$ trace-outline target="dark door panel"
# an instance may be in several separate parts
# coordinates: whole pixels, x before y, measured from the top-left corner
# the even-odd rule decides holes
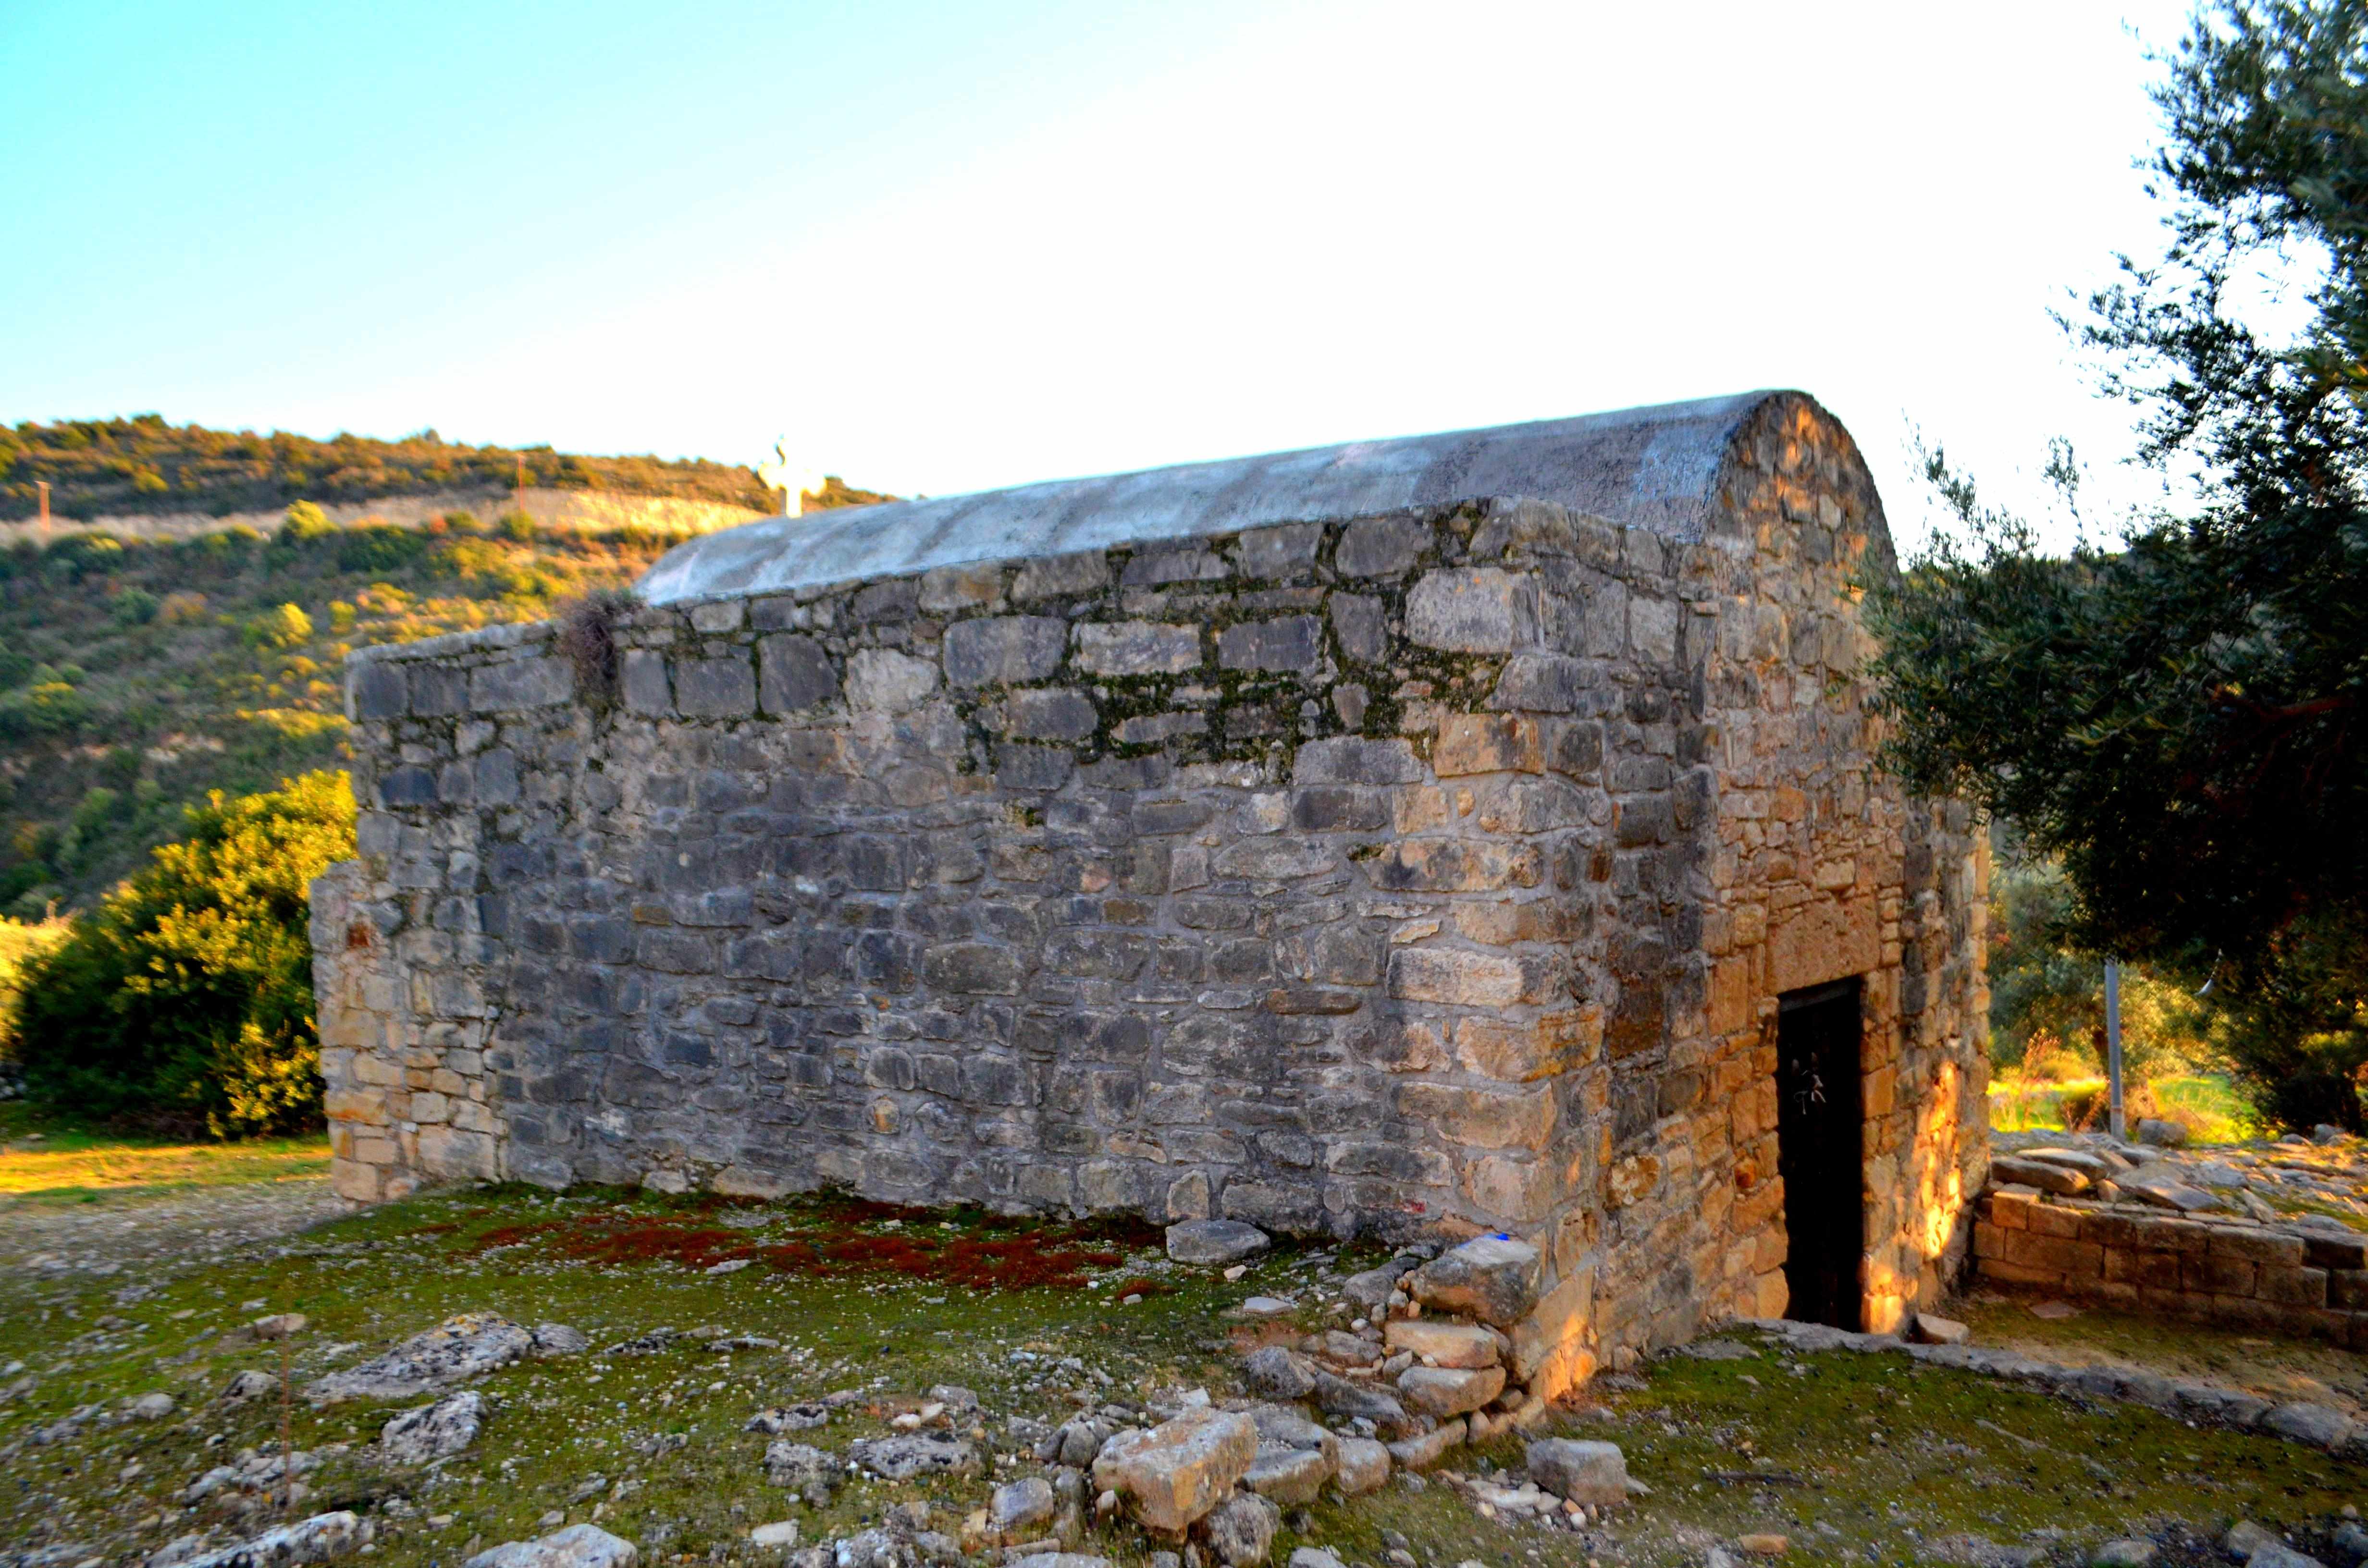
[[[1790,1296],[1788,1317],[1854,1330],[1861,1329],[1864,1210],[1861,1055],[1861,982],[1855,979],[1781,996],[1779,1018],[1779,1166],[1784,1184],[1784,1212],[1789,1239],[1785,1272]]]

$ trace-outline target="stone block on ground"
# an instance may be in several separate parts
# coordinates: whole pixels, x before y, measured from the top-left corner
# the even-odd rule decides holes
[[[1304,1397],[1315,1388],[1315,1372],[1304,1358],[1281,1346],[1268,1346],[1252,1352],[1243,1362],[1243,1381],[1251,1393],[1269,1400],[1293,1400]]]
[[[1371,1420],[1383,1434],[1402,1436],[1411,1433],[1417,1426],[1398,1397],[1367,1384],[1360,1384],[1319,1370],[1315,1373],[1315,1385],[1312,1395],[1318,1406],[1326,1415]]]
[[[464,1313],[413,1336],[386,1352],[348,1369],[329,1374],[314,1381],[305,1392],[317,1403],[336,1403],[351,1399],[401,1399],[435,1392],[518,1360],[532,1348],[532,1335],[523,1327],[494,1313]]]
[[[795,1548],[799,1542],[801,1526],[797,1520],[772,1521],[757,1527],[749,1532],[749,1543],[761,1549],[788,1551]]]
[[[1547,1438],[1531,1440],[1527,1446],[1527,1474],[1543,1488],[1588,1507],[1624,1504],[1628,1495],[1628,1478],[1623,1451],[1615,1444],[1601,1441]]]
[[[825,1503],[845,1476],[845,1465],[837,1456],[810,1445],[778,1439],[768,1446],[764,1458],[768,1481],[770,1485],[794,1490],[809,1500]]]
[[[1400,1281],[1418,1265],[1419,1260],[1411,1257],[1395,1259],[1377,1267],[1350,1276],[1340,1287],[1340,1295],[1368,1317],[1377,1316],[1385,1307]]]
[[[2155,1559],[2158,1551],[2153,1542],[2133,1538],[2122,1538],[2106,1541],[2096,1549],[2089,1560],[2094,1568],[2148,1568]]]
[[[1384,1327],[1384,1344],[1390,1351],[1408,1351],[1426,1362],[1451,1369],[1478,1369],[1497,1366],[1501,1353],[1497,1335],[1486,1327],[1431,1319],[1404,1319],[1390,1322]]]
[[[849,1460],[888,1480],[899,1482],[923,1477],[976,1475],[982,1465],[977,1450],[967,1439],[930,1433],[913,1433],[853,1442],[848,1450]]]
[[[2084,1173],[2051,1162],[2009,1155],[1998,1155],[1992,1160],[1991,1177],[1995,1182],[2017,1184],[2060,1196],[2074,1196],[2086,1192],[2091,1185],[2091,1178]]]
[[[1180,1533],[1216,1506],[1247,1471],[1257,1457],[1258,1430],[1248,1415],[1201,1409],[1184,1414],[1152,1429],[1123,1432],[1106,1444],[1092,1466],[1095,1486],[1119,1492],[1147,1528],[1171,1535]]]
[[[2166,1119],[2146,1118],[2139,1119],[2135,1134],[2141,1143],[2157,1147],[2171,1148],[2184,1147],[2189,1140],[2188,1129],[2181,1123]]]
[[[1014,1544],[1032,1538],[1030,1533],[1053,1520],[1057,1511],[1057,1499],[1050,1481],[1036,1475],[997,1486],[989,1504],[989,1522],[998,1540]]]
[[[464,1391],[396,1415],[381,1427],[379,1449],[389,1462],[408,1466],[423,1465],[461,1451],[473,1442],[481,1428],[484,1407],[483,1397],[473,1391]]]
[[[177,1568],[290,1568],[324,1562],[352,1551],[362,1540],[361,1523],[351,1511],[338,1510],[279,1526],[247,1540],[178,1560]]]
[[[1250,1568],[1266,1562],[1281,1518],[1279,1506],[1265,1497],[1252,1494],[1235,1494],[1213,1508],[1201,1522],[1200,1530],[1212,1555],[1227,1568]]]
[[[1490,1403],[1503,1389],[1506,1376],[1500,1367],[1468,1369],[1417,1367],[1410,1368],[1400,1376],[1397,1385],[1402,1402],[1413,1413],[1445,1418],[1474,1412]]]
[[[1275,1443],[1261,1443],[1242,1482],[1249,1490],[1287,1507],[1314,1502],[1336,1471],[1337,1462],[1333,1455],[1316,1448],[1295,1448]]]
[[[2352,1422],[2340,1412],[2321,1404],[2305,1402],[2294,1402],[2275,1406],[2262,1419],[2261,1426],[2288,1439],[2328,1450],[2339,1449],[2349,1440],[2355,1429]]]
[[[631,1568],[638,1557],[638,1549],[632,1543],[588,1523],[575,1525],[531,1540],[503,1543],[467,1560],[462,1568]]]
[[[1392,1460],[1389,1448],[1378,1440],[1360,1437],[1343,1437],[1338,1440],[1338,1453],[1336,1481],[1343,1495],[1355,1496],[1378,1489],[1387,1482],[1392,1467]]]
[[[1966,1343],[1970,1335],[1969,1326],[1964,1323],[1930,1313],[1918,1312],[1913,1318],[1914,1337],[1922,1343],[1942,1345],[1957,1345]]]
[[[1508,1330],[1526,1317],[1538,1300],[1541,1257],[1537,1248],[1526,1243],[1497,1237],[1482,1237],[1452,1248],[1416,1271],[1409,1281],[1410,1293],[1428,1309],[1463,1314]]]
[[[1270,1238],[1258,1227],[1234,1220],[1208,1219],[1183,1221],[1166,1227],[1167,1254],[1174,1261],[1202,1265],[1230,1265],[1256,1256],[1269,1249]]]
[[[1463,1441],[1467,1428],[1464,1420],[1458,1418],[1441,1424],[1430,1432],[1417,1434],[1389,1442],[1385,1448],[1396,1466],[1411,1471],[1425,1471],[1436,1465],[1448,1451]]]
[[[588,1347],[588,1339],[582,1332],[567,1324],[547,1323],[535,1325],[531,1332],[530,1353],[538,1358],[581,1353]]]

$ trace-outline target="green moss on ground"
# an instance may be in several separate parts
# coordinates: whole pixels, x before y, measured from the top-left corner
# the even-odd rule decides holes
[[[361,1451],[396,1405],[284,1406],[295,1446],[354,1445],[311,1474],[301,1509],[393,1506],[379,1561],[451,1564],[470,1547],[539,1534],[553,1511],[642,1540],[656,1559],[759,1560],[745,1538],[753,1525],[795,1516],[810,1542],[876,1524],[892,1503],[925,1499],[948,1532],[987,1495],[989,1479],[902,1486],[851,1482],[825,1509],[793,1509],[763,1478],[765,1437],[742,1430],[754,1409],[851,1389],[860,1396],[809,1439],[841,1453],[943,1381],[973,1388],[986,1403],[987,1452],[1012,1455],[1006,1417],[1059,1421],[1087,1399],[1138,1404],[1161,1389],[1234,1389],[1224,1309],[1254,1291],[1318,1299],[1307,1287],[1328,1256],[1286,1248],[1230,1284],[1211,1270],[1177,1268],[1144,1246],[1068,1241],[1112,1260],[1087,1267],[1089,1288],[989,1291],[888,1274],[775,1273],[765,1261],[717,1277],[670,1261],[598,1264],[568,1256],[570,1238],[613,1233],[628,1217],[666,1232],[728,1231],[757,1246],[855,1238],[893,1257],[916,1234],[1004,1241],[1029,1236],[974,1214],[903,1219],[814,1201],[757,1208],[505,1189],[425,1196],[319,1228],[290,1249],[127,1288],[124,1279],[0,1280],[0,1364],[12,1394],[0,1415],[0,1541],[76,1544],[122,1562],[207,1523],[234,1532],[217,1505],[186,1513],[177,1492],[215,1462],[277,1444],[284,1407],[274,1398],[227,1408],[212,1398],[241,1369],[280,1375],[279,1347],[223,1335],[268,1311],[302,1311],[312,1322],[287,1353],[294,1387],[465,1310],[580,1327],[595,1352],[518,1365],[475,1383],[493,1407],[478,1442],[435,1474],[375,1468]],[[2071,1560],[2101,1540],[2137,1529],[2165,1540],[2172,1561],[2205,1561],[2205,1538],[2242,1516],[2311,1533],[2364,1491],[2362,1466],[2260,1437],[2200,1428],[2133,1405],[2090,1406],[1887,1355],[1793,1356],[1736,1335],[1748,1357],[1657,1362],[1640,1385],[1554,1417],[1555,1430],[1617,1440],[1654,1493],[1589,1537],[1486,1519],[1443,1481],[1293,1513],[1276,1550],[1320,1542],[1354,1562],[1383,1563],[1387,1529],[1426,1563],[1577,1568],[1596,1562],[1698,1562],[1709,1543],[1773,1530],[1795,1543],[1787,1562],[1928,1562],[1937,1539],[1968,1531]],[[182,1403],[163,1421],[90,1422],[60,1442],[26,1441],[76,1411],[163,1389]],[[780,1340],[779,1349],[719,1353],[689,1338],[649,1355],[601,1353],[651,1329],[709,1326]],[[1452,1457],[1459,1472],[1519,1467],[1520,1440],[1506,1437]],[[1132,1563],[1149,1549],[1132,1528],[1089,1534],[1087,1548]],[[1111,1286],[1146,1280],[1163,1288],[1132,1307],[1114,1303]],[[1718,1479],[1737,1472],[1792,1475],[1800,1485]],[[1024,1455],[996,1467],[1003,1478],[1037,1471]]]

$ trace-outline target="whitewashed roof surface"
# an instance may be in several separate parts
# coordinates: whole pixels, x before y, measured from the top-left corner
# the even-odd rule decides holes
[[[636,589],[650,603],[762,593],[916,573],[942,566],[1224,534],[1282,522],[1338,520],[1488,499],[1538,499],[1680,539],[1699,539],[1732,438],[1760,405],[1784,392],[1758,392],[1475,430],[1362,442],[991,491],[772,518],[704,535],[675,548],[652,566]]]

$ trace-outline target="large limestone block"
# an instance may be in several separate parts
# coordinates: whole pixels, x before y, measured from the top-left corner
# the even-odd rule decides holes
[[[1456,1246],[1416,1272],[1409,1283],[1414,1297],[1428,1308],[1467,1315],[1500,1328],[1510,1328],[1527,1316],[1538,1301],[1541,1256],[1536,1246],[1502,1237],[1483,1237]]]
[[[1477,1369],[1428,1368],[1419,1366],[1407,1369],[1397,1381],[1402,1400],[1410,1411],[1444,1419],[1480,1409],[1495,1398],[1504,1388],[1505,1375],[1500,1366]]]
[[[1587,1506],[1602,1506],[1625,1503],[1627,1496],[1627,1474],[1623,1452],[1617,1445],[1608,1442],[1547,1438],[1531,1440],[1527,1447],[1527,1471],[1530,1478],[1543,1489]]]
[[[1149,1430],[1121,1433],[1106,1446],[1092,1466],[1097,1488],[1116,1491],[1131,1501],[1135,1515],[1148,1528],[1178,1535],[1221,1502],[1258,1459],[1258,1429],[1246,1415],[1208,1410],[1189,1412]]]
[[[1387,1443],[1387,1450],[1396,1464],[1411,1471],[1424,1471],[1438,1463],[1447,1451],[1463,1441],[1467,1429],[1467,1422],[1459,1418],[1442,1423],[1429,1433],[1421,1433]]]
[[[1265,1251],[1270,1244],[1268,1234],[1255,1226],[1232,1220],[1207,1219],[1184,1221],[1166,1227],[1166,1246],[1170,1259],[1190,1264],[1227,1265],[1242,1261]]]
[[[1336,1471],[1337,1460],[1320,1449],[1305,1449],[1271,1444],[1261,1446],[1242,1481],[1250,1490],[1284,1507],[1314,1502]]]
[[[1496,1366],[1500,1358],[1497,1336],[1486,1327],[1431,1319],[1391,1321],[1384,1329],[1384,1342],[1390,1351],[1407,1351],[1436,1366],[1453,1369],[1476,1369]]]

